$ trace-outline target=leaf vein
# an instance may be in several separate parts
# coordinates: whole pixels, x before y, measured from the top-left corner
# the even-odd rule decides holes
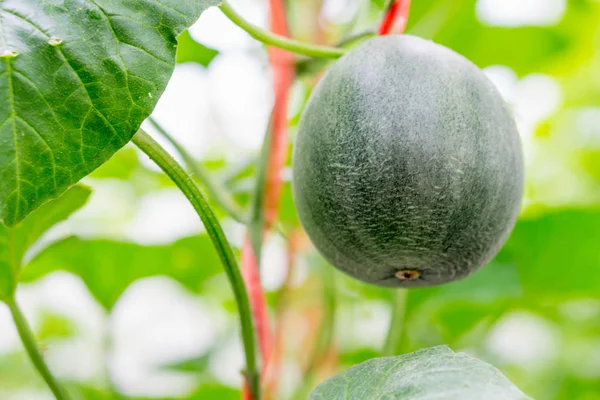
[[[5,59],[5,63],[7,70],[8,78],[9,100],[11,108],[10,112],[11,116],[8,118],[12,120],[13,130],[13,139],[15,155],[15,174],[16,190],[15,190],[17,198],[14,214],[18,216],[20,213],[20,203],[22,198],[21,181],[21,170],[19,162],[18,137],[16,126],[16,114],[12,70],[12,65],[10,59]],[[1,20],[1,13],[0,15],[0,22]]]

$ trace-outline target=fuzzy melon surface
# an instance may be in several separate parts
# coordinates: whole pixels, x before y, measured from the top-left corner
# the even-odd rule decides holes
[[[293,156],[293,183],[294,197],[301,223],[317,249],[333,266],[362,281],[383,286],[400,287],[431,286],[464,278],[489,262],[503,245],[514,225],[519,211],[524,183],[524,170],[520,140],[512,115],[494,86],[474,64],[451,50],[427,40],[408,35],[389,35],[368,40],[348,53],[334,64],[314,90],[301,120]]]

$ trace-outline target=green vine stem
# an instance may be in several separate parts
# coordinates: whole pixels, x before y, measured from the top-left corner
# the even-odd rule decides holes
[[[14,299],[6,301],[22,342],[30,359],[39,373],[42,377],[56,398],[58,400],[69,400],[70,398],[52,374],[44,360],[38,348],[33,334],[21,310]]]
[[[339,58],[345,54],[345,50],[333,47],[323,46],[304,43],[276,35],[253,24],[244,19],[240,14],[235,11],[229,3],[225,0],[220,7],[221,11],[235,24],[241,28],[257,40],[269,45],[307,56],[317,58]]]
[[[401,341],[405,319],[408,290],[406,289],[394,289],[392,303],[392,314],[388,333],[382,352],[382,356],[390,356],[397,355],[398,349]]]
[[[251,391],[255,400],[259,400],[260,396],[259,384],[260,380],[260,373],[257,367],[255,336],[247,291],[231,247],[216,217],[198,187],[185,171],[166,150],[159,145],[151,136],[142,130],[139,130],[132,140],[135,145],[152,159],[173,181],[184,194],[197,212],[205,227],[222,262],[231,285],[238,306],[241,325],[242,336],[246,360],[246,369],[245,374]]]
[[[299,77],[315,74],[319,72],[333,61],[326,59],[304,59],[296,63],[296,71]],[[350,50],[363,42],[376,36],[377,36],[377,32],[367,31],[346,38],[336,44],[336,47],[343,49],[346,51]]]
[[[181,157],[187,168],[197,179],[202,185],[210,198],[230,216],[239,223],[248,224],[248,218],[244,215],[244,211],[238,206],[222,185],[211,178],[210,173],[202,166],[197,163],[191,155],[164,127],[151,117],[147,120],[175,149]]]

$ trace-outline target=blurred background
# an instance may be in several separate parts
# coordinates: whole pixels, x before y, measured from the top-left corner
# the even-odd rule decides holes
[[[526,160],[527,182],[521,218],[506,246],[492,263],[464,281],[436,288],[414,290],[403,294],[353,281],[327,265],[312,248],[300,229],[292,201],[289,168],[282,175],[285,183],[278,224],[286,235],[270,234],[264,247],[262,276],[277,333],[280,374],[277,384],[279,399],[301,399],[323,379],[354,364],[381,355],[393,310],[404,315],[398,354],[444,343],[497,366],[521,389],[536,399],[569,400],[600,400],[600,0],[413,0],[407,32],[448,46],[480,66],[513,108],[522,138]],[[238,399],[243,363],[235,304],[223,270],[193,209],[165,176],[132,147],[127,147],[84,181],[95,191],[87,205],[66,222],[56,227],[30,252],[18,295],[52,370],[69,385],[77,399]],[[265,48],[227,20],[218,9],[209,9],[180,40],[177,68],[153,116],[246,207],[254,186],[255,166],[273,105],[272,73]],[[355,34],[376,30],[383,13],[384,0],[288,0],[289,19],[294,37],[306,42],[336,44]],[[25,355],[5,305],[0,305],[0,400],[43,400],[52,398]],[[288,113],[292,143],[298,119],[323,63],[301,61],[292,91]],[[267,28],[268,8],[264,0],[238,0],[231,3],[253,23]],[[227,237],[241,248],[246,228],[220,213]]]

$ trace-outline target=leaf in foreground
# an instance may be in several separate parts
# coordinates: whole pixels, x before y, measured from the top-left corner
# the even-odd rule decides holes
[[[12,227],[47,201],[56,197],[106,161],[132,138],[145,118],[149,116],[172,74],[175,63],[177,35],[192,24],[207,7],[219,4],[220,0],[75,0],[53,1],[27,0],[2,0],[0,4],[0,220]]]
[[[414,400],[436,399],[453,400],[532,400],[517,388],[495,367],[462,353],[455,353],[446,346],[439,346],[396,357],[376,358],[353,367],[347,371],[331,378],[322,383],[311,393],[309,400],[366,400],[391,399]]]

